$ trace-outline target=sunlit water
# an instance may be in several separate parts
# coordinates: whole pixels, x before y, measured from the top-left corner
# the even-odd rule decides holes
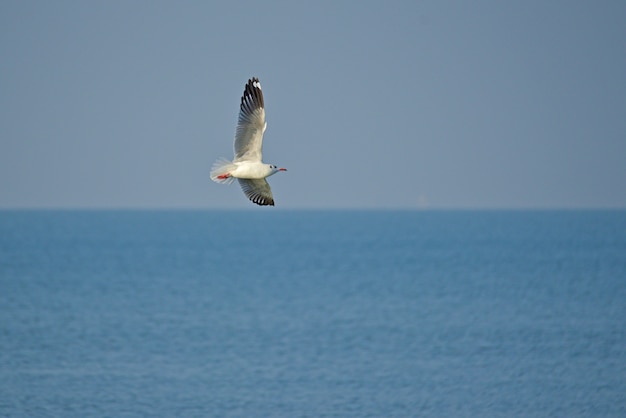
[[[518,212],[270,211],[262,209],[236,212],[64,211],[0,212],[0,417],[133,417],[156,416],[207,417],[626,417],[626,212]]]

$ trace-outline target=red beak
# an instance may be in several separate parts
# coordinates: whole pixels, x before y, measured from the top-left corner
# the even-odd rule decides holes
[[[279,168],[279,171],[287,171],[287,169],[285,168]]]

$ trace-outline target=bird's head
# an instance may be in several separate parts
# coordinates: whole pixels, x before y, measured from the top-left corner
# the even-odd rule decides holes
[[[269,164],[271,171],[272,169],[272,174],[274,174],[280,171],[287,171],[287,169],[285,168],[280,168],[275,165]]]

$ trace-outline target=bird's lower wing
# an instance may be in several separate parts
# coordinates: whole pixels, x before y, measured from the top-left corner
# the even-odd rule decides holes
[[[238,180],[244,193],[252,202],[262,206],[267,205],[274,206],[274,199],[268,182],[264,179],[240,179]]]

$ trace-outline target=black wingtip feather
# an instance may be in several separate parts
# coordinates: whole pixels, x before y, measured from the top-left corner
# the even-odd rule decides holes
[[[253,195],[255,196],[250,196],[249,199],[254,203],[261,206],[274,206],[274,201],[275,200],[266,198],[260,195]]]
[[[254,77],[249,79],[245,87],[243,95],[241,99],[241,110],[245,109],[250,112],[257,108],[264,108],[264,100],[262,91],[258,77]]]

